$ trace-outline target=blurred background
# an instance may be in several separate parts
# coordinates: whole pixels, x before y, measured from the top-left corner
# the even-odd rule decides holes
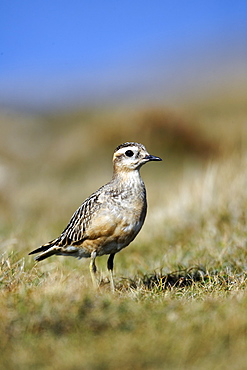
[[[247,80],[247,3],[242,0],[230,1],[216,0],[184,2],[180,0],[170,1],[129,1],[119,2],[107,0],[103,3],[97,0],[89,1],[22,1],[1,1],[0,48],[0,103],[2,107],[11,107],[29,110],[37,110],[105,104],[128,104],[157,102],[168,105],[172,105],[210,94],[214,95],[221,93],[229,97],[237,93],[243,93]]]
[[[70,215],[85,198],[111,177],[111,160],[114,147],[125,141],[141,141],[152,154],[163,157],[164,161],[160,165],[147,166],[144,177],[148,187],[151,208],[164,204],[173,191],[174,198],[181,179],[191,178],[213,161],[217,161],[247,152],[247,2],[239,0],[176,1],[86,1],[19,1],[1,1],[0,44],[0,123],[1,127],[0,144],[0,231],[3,238],[12,236],[18,240],[20,248],[40,244],[55,236],[66,224]]]

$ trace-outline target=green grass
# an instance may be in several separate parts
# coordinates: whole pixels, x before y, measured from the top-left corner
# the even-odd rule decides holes
[[[245,369],[247,359],[247,264],[247,137],[245,131],[247,112],[243,110],[234,122],[221,111],[197,108],[193,111],[194,119],[160,111],[127,113],[124,118],[121,112],[76,112],[62,115],[32,117],[2,116],[0,178],[1,230],[0,245],[0,369]],[[111,176],[111,157],[114,147],[126,140],[137,140],[146,144],[151,153],[163,157],[163,162],[146,166],[141,170],[147,189],[149,205],[147,220],[141,232],[132,244],[116,256],[115,271],[116,292],[112,295],[106,269],[106,255],[97,259],[100,286],[98,291],[93,291],[89,270],[89,260],[79,260],[55,256],[36,265],[28,252],[56,236],[63,229],[72,213],[80,203]],[[123,125],[126,119],[124,130],[114,126],[114,122]],[[228,119],[227,126],[222,125],[224,118]],[[146,136],[145,127],[149,130],[151,136]]]

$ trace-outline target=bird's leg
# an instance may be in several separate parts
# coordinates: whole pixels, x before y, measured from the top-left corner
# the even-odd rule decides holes
[[[96,278],[96,274],[97,270],[95,262],[96,256],[96,251],[93,251],[91,254],[90,271],[93,284],[93,285],[95,289],[99,287],[98,286]]]
[[[107,267],[110,274],[110,283],[112,292],[116,291],[115,290],[114,282],[113,277],[113,264],[114,266],[113,262],[115,254],[116,253],[111,253],[109,257],[107,263]]]

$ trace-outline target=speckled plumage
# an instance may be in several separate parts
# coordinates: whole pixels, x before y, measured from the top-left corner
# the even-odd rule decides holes
[[[92,273],[96,273],[95,258],[105,254],[110,254],[108,261],[108,269],[112,272],[114,255],[129,244],[136,236],[144,223],[147,207],[145,186],[139,172],[141,166],[147,162],[162,159],[150,155],[142,144],[129,142],[120,145],[115,149],[113,159],[113,176],[111,181],[100,188],[84,201],[80,207],[76,210],[67,226],[59,237],[31,252],[30,254],[40,253],[35,259],[40,261],[52,255],[58,255],[73,256],[78,258],[87,257],[92,257],[91,268]],[[111,280],[112,288],[114,288],[113,280]]]

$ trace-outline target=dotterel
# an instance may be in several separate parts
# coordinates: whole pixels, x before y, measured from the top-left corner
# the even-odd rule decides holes
[[[120,145],[115,149],[113,157],[113,176],[110,182],[101,187],[83,202],[81,206],[76,210],[67,226],[59,237],[43,245],[29,254],[41,253],[34,258],[37,262],[53,255],[73,256],[79,258],[85,257],[86,258],[91,257],[90,270],[94,286],[97,285],[95,276],[96,270],[95,260],[97,256],[101,256],[106,254],[110,255],[107,262],[107,267],[110,273],[111,288],[114,290],[113,274],[113,262],[115,254],[130,244],[139,232],[144,222],[147,210],[146,191],[144,183],[140,175],[140,168],[146,163],[152,161],[161,161],[161,158],[149,154],[143,145],[135,142],[127,142]]]

